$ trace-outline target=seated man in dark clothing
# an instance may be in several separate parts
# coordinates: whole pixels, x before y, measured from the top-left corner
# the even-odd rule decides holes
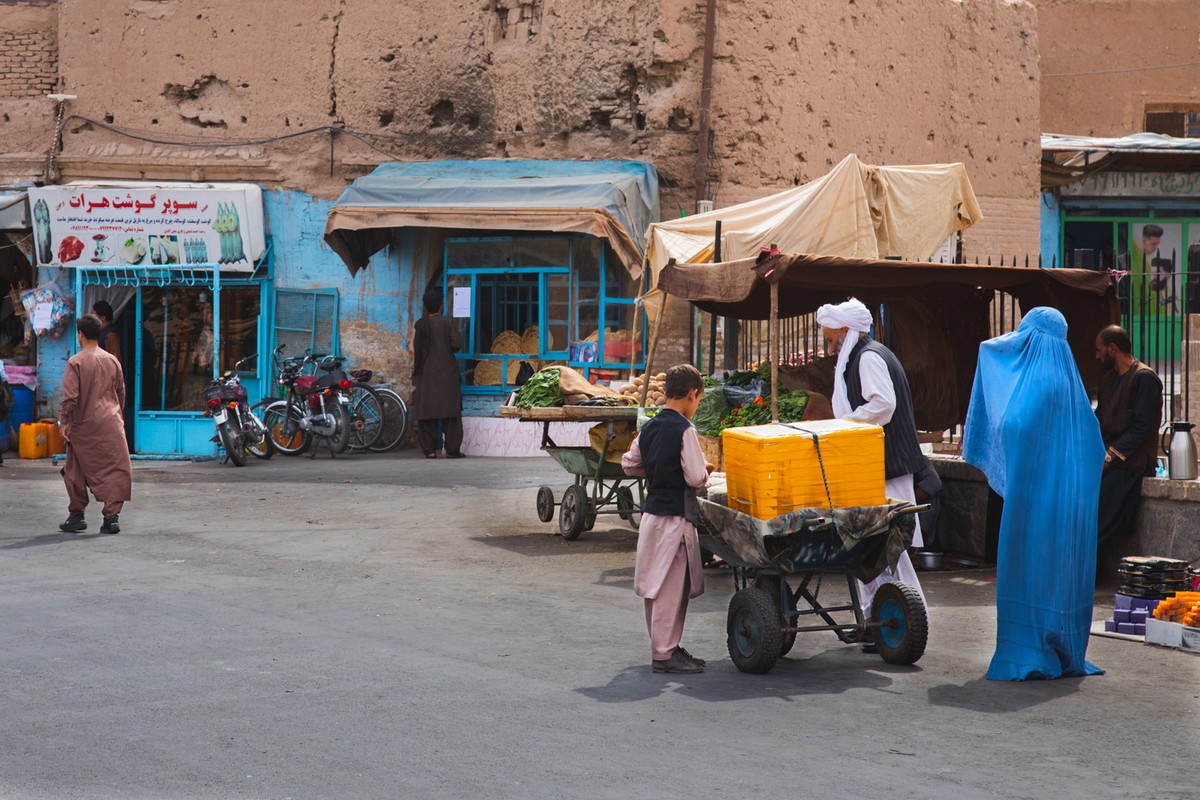
[[[1154,475],[1162,414],[1163,384],[1154,371],[1133,358],[1130,336],[1122,327],[1113,325],[1102,330],[1096,338],[1096,357],[1106,372],[1098,388],[1098,404],[1096,412],[1106,450],[1099,502],[1098,536],[1101,543],[1114,536],[1128,536],[1135,529],[1143,477]]]

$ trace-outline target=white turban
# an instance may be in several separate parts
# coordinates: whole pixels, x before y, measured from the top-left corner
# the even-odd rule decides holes
[[[831,401],[836,418],[845,418],[853,410],[850,406],[845,383],[844,372],[852,350],[857,345],[859,338],[857,334],[868,333],[873,323],[872,315],[865,305],[856,299],[852,299],[837,305],[826,304],[820,307],[816,314],[817,323],[825,328],[838,329],[847,328],[849,332],[844,339],[839,350],[835,372],[834,391]]]

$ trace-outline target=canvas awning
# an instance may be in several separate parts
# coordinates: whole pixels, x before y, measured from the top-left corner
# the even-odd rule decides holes
[[[722,222],[722,256],[726,261],[755,256],[762,247],[774,243],[783,251],[870,258],[894,257],[928,259],[952,233],[963,230],[983,218],[964,166],[960,163],[889,167],[868,165],[850,154],[826,175],[807,184],[763,198],[682,219],[674,219],[655,224],[648,233],[648,258],[655,275],[672,258],[681,263],[705,262],[713,259],[716,221]]]
[[[782,255],[771,278],[779,283],[779,317],[786,318],[813,312],[824,303],[840,303],[852,295],[870,306],[885,306],[896,353],[909,377],[919,429],[942,430],[964,422],[980,343],[992,336],[990,305],[996,290],[1015,296],[1023,311],[1042,305],[1059,309],[1069,322],[1068,338],[1085,386],[1093,386],[1100,377],[1094,357],[1094,339],[1102,327],[1119,322],[1119,305],[1108,274],[1089,270],[973,266],[804,255]],[[768,320],[770,313],[770,281],[756,275],[754,258],[715,264],[670,264],[661,271],[658,288],[690,302],[710,313],[742,319]]]
[[[659,217],[658,175],[653,165],[632,161],[562,161],[484,160],[472,161],[400,162],[383,164],[347,188],[329,213],[324,238],[353,274],[367,265],[370,257],[389,243],[389,229],[408,227],[462,228],[590,234],[607,239],[620,260],[634,277],[641,275],[643,258],[642,237],[647,227]]]

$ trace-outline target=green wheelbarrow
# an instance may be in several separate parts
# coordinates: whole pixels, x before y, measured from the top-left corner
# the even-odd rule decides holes
[[[559,531],[565,540],[575,540],[586,530],[592,530],[599,515],[617,515],[635,529],[639,526],[644,500],[644,479],[626,476],[619,462],[608,461],[614,436],[612,419],[604,419],[608,424],[607,439],[602,452],[591,447],[559,446],[549,437],[549,422],[543,429],[542,449],[574,477],[574,484],[565,489],[560,502],[555,502],[555,491],[546,485],[539,488],[536,500],[538,519],[549,523],[558,509]]]

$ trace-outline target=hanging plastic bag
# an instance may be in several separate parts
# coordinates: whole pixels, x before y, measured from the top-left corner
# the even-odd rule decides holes
[[[74,303],[59,288],[55,282],[51,281],[21,294],[21,303],[34,334],[39,337],[46,336],[52,339],[61,335],[74,311]]]

